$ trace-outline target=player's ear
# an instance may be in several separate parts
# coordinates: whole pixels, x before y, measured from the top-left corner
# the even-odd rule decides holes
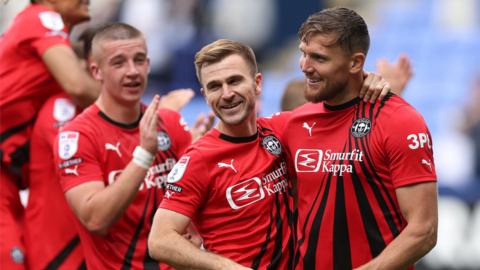
[[[363,71],[363,67],[365,62],[365,54],[361,53],[362,52],[358,52],[353,54],[352,55],[350,61],[350,73],[355,74]]]
[[[204,88],[202,87],[201,86],[200,91],[201,93],[204,98],[206,97],[205,94]]]
[[[262,87],[263,75],[261,73],[257,73],[256,75],[255,73],[255,92],[256,96],[259,96],[261,93]]]
[[[89,66],[90,70],[91,73],[94,79],[98,80],[102,80],[103,76],[102,75],[101,69],[100,71],[98,64],[94,62],[91,62]]]

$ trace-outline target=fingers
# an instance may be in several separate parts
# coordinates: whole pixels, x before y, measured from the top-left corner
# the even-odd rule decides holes
[[[192,141],[196,141],[197,140],[204,135],[207,131],[211,129],[214,123],[214,116],[213,112],[210,112],[206,117],[204,113],[200,114],[197,118],[194,124],[190,130],[191,130],[192,137]]]
[[[364,81],[361,90],[360,89],[359,97],[362,98],[364,97],[366,92],[367,92],[368,87],[370,84],[371,78],[372,80],[370,73],[368,72],[364,72]]]
[[[392,91],[391,88],[390,84],[387,81],[381,91],[380,96],[379,94],[378,100],[381,101],[385,98],[388,93]]]
[[[158,110],[160,98],[158,95],[155,95],[150,104],[147,108],[140,122],[140,143],[141,147],[150,152],[155,154],[157,147],[157,139],[158,117]]]
[[[362,88],[365,88],[365,93],[363,97],[363,101],[366,102],[368,102],[371,98],[374,93],[376,85],[374,85],[378,82],[377,75],[373,73],[370,73],[364,81]]]

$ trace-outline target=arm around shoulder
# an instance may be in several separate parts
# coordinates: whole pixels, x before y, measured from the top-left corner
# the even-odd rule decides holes
[[[93,103],[99,94],[100,86],[81,66],[77,57],[71,48],[65,45],[55,45],[45,51],[42,55],[42,59],[49,71],[66,92],[73,98],[76,103],[82,107],[85,107]]]

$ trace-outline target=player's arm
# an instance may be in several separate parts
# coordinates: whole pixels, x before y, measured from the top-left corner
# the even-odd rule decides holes
[[[190,218],[179,213],[165,209],[159,208],[156,212],[148,240],[148,247],[150,256],[159,261],[164,262],[178,269],[196,269],[200,270],[215,269],[249,269],[228,259],[210,252],[200,249],[182,236],[190,223]]]
[[[425,255],[435,246],[437,238],[437,225],[438,221],[437,214],[437,188],[435,182],[426,182],[407,186],[396,189],[396,193],[399,205],[402,212],[408,223],[402,232],[385,248],[381,254],[371,261],[358,269],[406,269],[412,265]]]
[[[106,234],[110,226],[118,220],[135,197],[140,186],[153,160],[154,153],[156,153],[157,145],[157,139],[158,117],[157,111],[159,102],[159,97],[155,96],[145,113],[140,122],[140,146],[145,152],[139,157],[134,153],[134,158],[129,163],[113,184],[105,187],[103,181],[91,181],[77,186],[68,190],[65,195],[70,206],[83,225],[90,231],[99,234]],[[150,153],[151,157],[144,157]]]
[[[56,45],[49,48],[42,54],[42,59],[50,72],[64,90],[71,96],[75,103],[82,107],[85,107],[93,103],[99,94],[100,86],[81,66],[77,57],[71,48],[63,44],[61,45]]]

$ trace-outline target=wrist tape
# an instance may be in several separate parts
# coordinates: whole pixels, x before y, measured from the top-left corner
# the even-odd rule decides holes
[[[154,159],[154,155],[153,155],[149,152],[140,146],[137,146],[134,151],[133,154],[133,159],[132,159],[135,164],[145,169],[149,169]]]

